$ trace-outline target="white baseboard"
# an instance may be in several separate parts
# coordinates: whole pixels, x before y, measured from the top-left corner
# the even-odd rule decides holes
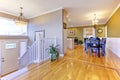
[[[39,60],[34,60],[33,62],[35,63],[39,63]]]
[[[109,49],[117,56],[120,58],[120,49],[115,48],[117,49],[115,49],[107,47]]]
[[[120,38],[107,38],[106,47],[111,50],[114,54],[120,58]]]
[[[7,75],[1,78],[1,80],[12,80],[16,77],[28,71],[28,68],[26,67],[17,71]]]
[[[60,54],[60,57],[64,57],[64,54]]]

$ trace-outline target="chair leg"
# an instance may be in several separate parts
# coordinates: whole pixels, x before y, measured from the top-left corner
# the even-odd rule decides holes
[[[98,49],[98,57],[100,57],[100,49]]]
[[[93,49],[90,49],[90,55],[92,55]]]
[[[105,48],[106,47],[102,46],[102,56],[106,55],[105,54]]]
[[[104,56],[105,55],[105,51],[103,50],[102,52],[102,56]]]
[[[85,52],[88,53],[88,47],[89,46],[85,45]]]

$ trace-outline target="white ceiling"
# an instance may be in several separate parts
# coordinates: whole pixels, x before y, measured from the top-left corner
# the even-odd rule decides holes
[[[82,26],[91,25],[92,23],[93,14],[96,13],[99,21],[98,25],[99,24],[105,24],[106,22],[110,17],[117,6],[119,5],[120,1],[120,0],[0,0],[0,11],[3,12],[8,13],[13,15],[18,16],[20,11],[19,7],[22,6],[23,8],[23,13],[25,17],[26,18],[28,19],[38,16],[47,12],[53,11],[61,8],[64,8],[67,12],[69,16],[68,15],[69,22],[69,26]]]

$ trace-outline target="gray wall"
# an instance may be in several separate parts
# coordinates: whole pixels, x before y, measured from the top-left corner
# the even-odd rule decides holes
[[[60,53],[63,53],[63,27],[62,14],[62,10],[60,10],[46,14],[33,18],[29,20],[28,27],[28,35],[30,40],[29,41],[30,46],[32,43],[33,43],[35,35],[35,31],[44,30],[45,30],[45,37],[47,38],[52,37],[56,37],[57,39],[57,44],[61,45],[60,46]]]

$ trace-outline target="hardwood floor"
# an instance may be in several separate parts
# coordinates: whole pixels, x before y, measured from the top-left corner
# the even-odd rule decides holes
[[[98,58],[94,53],[91,57],[90,55],[85,53],[82,46],[76,46],[74,50],[67,50],[67,52],[64,58],[60,58],[58,61],[50,62],[50,60],[45,62],[46,63],[38,64],[34,64],[30,66],[29,67],[29,71],[26,73],[20,76],[13,80],[120,80],[120,58],[119,58],[113,54],[110,50],[107,50],[106,55],[107,56],[103,57]]]
[[[115,55],[114,56],[114,52],[113,54],[109,49],[106,50],[106,54],[103,58],[102,55],[99,59],[95,53],[93,53],[92,57],[89,52],[87,55],[84,51],[83,47],[81,46],[78,47],[77,45],[74,50],[67,50],[67,55],[66,53],[67,56],[65,57],[69,57],[70,59],[70,57],[75,59],[83,61],[89,63],[102,66],[111,68],[120,70],[120,60],[119,62],[120,58]]]

